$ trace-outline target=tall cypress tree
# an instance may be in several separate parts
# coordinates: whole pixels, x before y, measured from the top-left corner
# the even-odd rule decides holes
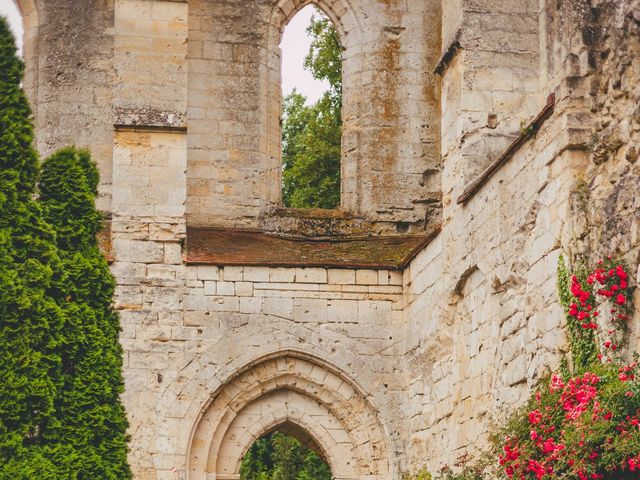
[[[66,147],[45,160],[40,183],[40,196],[46,220],[53,226],[57,234],[57,244],[66,278],[61,288],[60,303],[67,317],[61,348],[63,384],[56,399],[56,420],[47,433],[52,441],[63,439],[73,445],[78,455],[71,465],[79,480],[106,479],[122,480],[132,477],[127,462],[126,436],[127,420],[119,397],[123,387],[122,374],[122,351],[119,341],[119,320],[111,305],[115,285],[106,261],[98,247],[96,235],[101,226],[101,217],[95,206],[98,181],[98,172],[87,151]]]
[[[43,221],[39,205],[32,200],[38,172],[38,158],[33,146],[33,126],[29,105],[20,85],[24,69],[22,61],[17,57],[14,38],[4,17],[0,17],[0,479],[56,478],[57,466],[51,461],[52,453],[43,447],[43,436],[55,411],[55,398],[62,381],[61,358],[57,351],[60,344],[64,315],[52,296],[55,286],[63,277],[60,260],[55,247],[53,229]]]
[[[47,160],[42,177],[42,202],[33,200],[39,169],[37,154],[33,148],[33,125],[29,105],[20,85],[24,68],[16,53],[15,42],[6,20],[0,16],[0,480],[58,480],[129,479],[131,473],[126,461],[126,420],[119,396],[122,390],[121,348],[118,342],[118,319],[110,305],[115,284],[97,247],[95,235],[100,226],[100,216],[93,206],[99,175],[87,152],[65,149]]]

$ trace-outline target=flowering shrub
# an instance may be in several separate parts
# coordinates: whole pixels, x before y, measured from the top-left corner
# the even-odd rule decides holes
[[[602,365],[595,371],[565,379],[554,373],[529,403],[524,413],[515,417],[507,428],[508,435],[498,460],[506,477],[517,479],[550,479],[561,478],[585,480],[640,478],[640,383],[637,378],[637,364],[633,363],[617,369],[609,365]]]
[[[574,275],[569,273],[561,257],[558,272],[559,295],[566,314],[571,356],[569,364],[562,368],[562,372],[549,375],[522,410],[515,413],[498,434],[493,436],[492,448],[476,460],[464,454],[454,465],[455,469],[445,466],[434,478],[438,480],[485,480],[497,478],[516,480],[609,480],[640,479],[640,365],[637,354],[633,362],[624,362],[623,348],[625,333],[631,312],[633,292],[626,268],[610,259],[601,262],[592,270],[579,269]]]
[[[600,262],[596,268],[584,275],[569,276],[560,264],[560,282],[567,280],[568,286],[560,285],[561,298],[566,310],[575,371],[573,375],[567,373],[551,375],[531,399],[523,411],[513,417],[505,429],[505,438],[499,458],[502,474],[508,478],[520,480],[531,479],[543,480],[552,479],[601,480],[631,478],[640,478],[640,381],[637,362],[623,364],[620,349],[628,320],[633,291],[630,286],[625,268],[609,260]]]
[[[588,273],[581,269],[575,274],[570,276],[561,257],[558,272],[558,284],[560,299],[567,315],[567,325],[574,369],[581,370],[596,362],[597,359],[608,361],[618,358],[629,317],[629,313],[632,302],[633,289],[629,285],[628,275],[623,265],[615,263],[610,259],[598,262],[597,267]]]

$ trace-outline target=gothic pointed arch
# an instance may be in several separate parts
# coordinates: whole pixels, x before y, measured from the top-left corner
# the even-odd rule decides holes
[[[344,480],[392,478],[387,437],[378,419],[377,412],[356,384],[330,365],[318,359],[287,350],[261,359],[246,365],[211,394],[209,403],[204,405],[193,429],[189,440],[187,474],[188,480],[227,479],[238,479],[241,460],[253,442],[265,434],[277,429],[287,429],[304,442],[314,444],[331,467],[334,478]]]

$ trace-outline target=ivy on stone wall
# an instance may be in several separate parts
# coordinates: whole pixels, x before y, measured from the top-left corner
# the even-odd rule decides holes
[[[571,357],[572,369],[582,370],[597,360],[598,350],[595,334],[595,329],[591,328],[582,328],[582,321],[575,316],[570,314],[572,305],[575,298],[571,292],[572,276],[575,275],[581,282],[586,284],[587,272],[584,266],[577,267],[572,274],[566,266],[564,257],[560,256],[558,265],[557,280],[558,296],[565,313],[567,332]],[[594,307],[594,296],[590,294],[589,301],[589,306]]]
[[[570,274],[561,255],[558,267],[558,289],[560,301],[565,312],[572,363],[570,371],[582,372],[605,358],[613,360],[620,360],[615,353],[621,350],[625,341],[625,335],[632,312],[634,288],[630,284],[625,264],[610,257],[605,260],[600,260],[593,269],[588,270],[580,264]]]

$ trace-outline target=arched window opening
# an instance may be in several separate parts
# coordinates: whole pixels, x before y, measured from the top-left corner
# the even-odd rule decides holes
[[[17,45],[19,54],[22,55],[23,39],[24,28],[22,15],[15,2],[10,1],[6,2],[0,2],[0,16],[6,17],[13,32],[16,39],[16,45]]]
[[[320,449],[312,438],[302,432],[292,431],[285,428],[281,428],[261,437],[253,443],[243,458],[240,469],[240,480],[331,480],[331,469],[320,453]]]
[[[291,208],[311,208],[332,209],[339,208],[341,201],[341,149],[342,127],[342,48],[338,33],[330,19],[314,6],[306,6],[287,25],[282,38],[282,81],[283,95],[282,130],[282,205]]]

